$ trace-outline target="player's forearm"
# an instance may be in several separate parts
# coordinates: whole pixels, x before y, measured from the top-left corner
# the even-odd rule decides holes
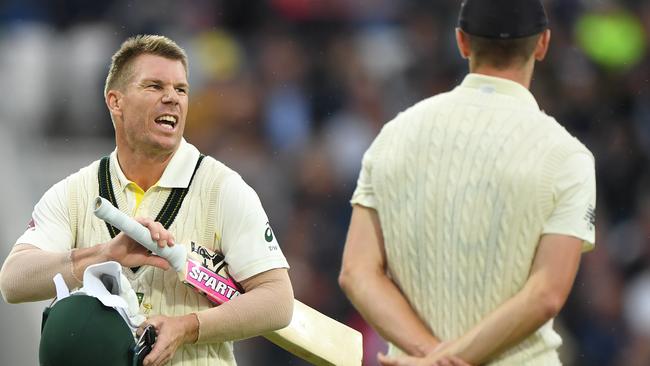
[[[452,342],[441,353],[455,355],[472,364],[482,364],[486,362],[525,339],[547,322],[557,315],[564,302],[551,294],[543,290],[544,285],[538,285],[534,283],[529,283],[521,291],[483,319],[468,332],[458,339]]]
[[[215,343],[234,340],[245,339],[285,327],[290,323],[293,312],[293,291],[286,269],[274,269],[258,275],[242,284],[246,292],[229,301],[210,309],[196,313],[199,323],[199,331],[197,343]]]
[[[557,234],[544,234],[540,240],[528,280],[520,291],[488,315],[466,334],[451,344],[446,351],[459,356],[463,359],[475,364],[479,364],[489,360],[505,350],[520,342],[530,335],[559,312],[566,300],[573,284],[579,266],[582,244],[582,240],[574,237]]]
[[[11,252],[7,258],[0,272],[0,287],[4,300],[10,303],[37,301],[53,298],[56,293],[53,278],[57,273],[61,273],[68,287],[73,288],[80,285],[73,274],[73,264],[70,252],[60,253],[48,252],[27,244],[18,244]]]
[[[355,307],[369,324],[386,340],[392,343],[410,355],[422,356],[428,353],[440,342],[417,315],[396,285],[383,273],[376,272],[368,273],[352,268],[344,269],[338,279],[341,287]]]
[[[59,253],[46,251],[29,244],[20,244],[15,246],[7,258],[0,272],[0,287],[4,300],[10,303],[18,303],[45,300],[55,297],[56,293],[53,278],[58,272],[62,275],[68,287],[72,289],[80,286],[84,271],[90,265],[110,260],[106,255],[103,244],[88,248],[76,249],[72,251]]]

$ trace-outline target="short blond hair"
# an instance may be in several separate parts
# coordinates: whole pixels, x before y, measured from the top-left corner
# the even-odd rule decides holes
[[[116,52],[112,57],[112,60],[106,80],[104,90],[105,97],[109,90],[118,89],[122,89],[131,77],[133,72],[132,67],[132,61],[139,56],[145,54],[149,54],[180,61],[183,65],[187,76],[188,72],[188,60],[185,51],[173,41],[165,36],[155,35],[137,35],[127,39]]]

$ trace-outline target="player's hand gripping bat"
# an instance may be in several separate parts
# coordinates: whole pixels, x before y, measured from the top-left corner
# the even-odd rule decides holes
[[[243,292],[240,286],[228,275],[223,256],[209,252],[206,248],[193,244],[188,259],[188,252],[185,246],[181,245],[160,248],[151,238],[149,230],[132,218],[120,211],[104,198],[96,197],[94,215],[112,225],[154,253],[166,259],[178,273],[181,281],[197,290],[217,305],[233,298]],[[285,328],[265,334],[264,337],[293,354],[315,365],[324,365],[359,366],[362,362],[362,335],[357,331],[322,314],[295,299],[292,322]]]

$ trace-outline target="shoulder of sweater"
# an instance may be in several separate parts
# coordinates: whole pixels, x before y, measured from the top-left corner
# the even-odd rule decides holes
[[[548,137],[551,142],[550,151],[557,157],[567,157],[574,154],[584,154],[595,160],[593,153],[578,138],[574,136],[561,124],[553,117],[548,115],[544,111],[540,111],[539,117],[540,118],[533,122],[544,125],[543,132]]]
[[[446,100],[450,93],[451,92],[444,92],[421,100],[400,112],[391,120],[384,125],[383,129],[389,130],[396,129],[405,124],[407,124],[426,110]]]
[[[233,174],[238,175],[238,173],[224,163],[209,155],[206,155],[201,164],[202,166],[204,165],[209,169],[213,171],[216,170],[229,174]]]
[[[206,178],[222,182],[226,180],[231,179],[231,177],[239,177],[241,180],[241,175],[233,169],[228,166],[224,163],[207,154],[201,163],[201,167],[197,173]]]
[[[552,138],[551,139],[555,148],[566,150],[570,150],[577,153],[584,153],[593,158],[593,154],[591,152],[578,138],[573,135],[561,124],[553,117],[547,114],[543,111],[540,111],[539,118],[536,123],[542,123],[545,127],[546,133],[550,134]]]
[[[71,174],[64,179],[69,182],[74,180],[75,181],[86,178],[90,177],[97,180],[98,167],[99,167],[100,160],[98,159],[87,165],[79,169],[78,171]]]

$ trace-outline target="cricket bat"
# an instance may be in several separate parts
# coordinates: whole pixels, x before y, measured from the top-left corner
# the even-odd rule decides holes
[[[108,201],[101,197],[96,197],[94,213],[97,217],[112,225],[154,253],[166,259],[178,274],[181,281],[195,289],[217,305],[229,300],[241,294],[243,290],[228,274],[223,257],[212,253],[207,253],[208,249],[192,243],[189,255],[185,246],[181,245],[161,248],[152,240],[149,230],[135,220],[116,208]],[[317,366],[335,365],[340,366],[361,366],[363,350],[361,333],[325,315],[294,299],[294,309],[292,319],[288,327],[262,335],[267,339],[291,353]]]

